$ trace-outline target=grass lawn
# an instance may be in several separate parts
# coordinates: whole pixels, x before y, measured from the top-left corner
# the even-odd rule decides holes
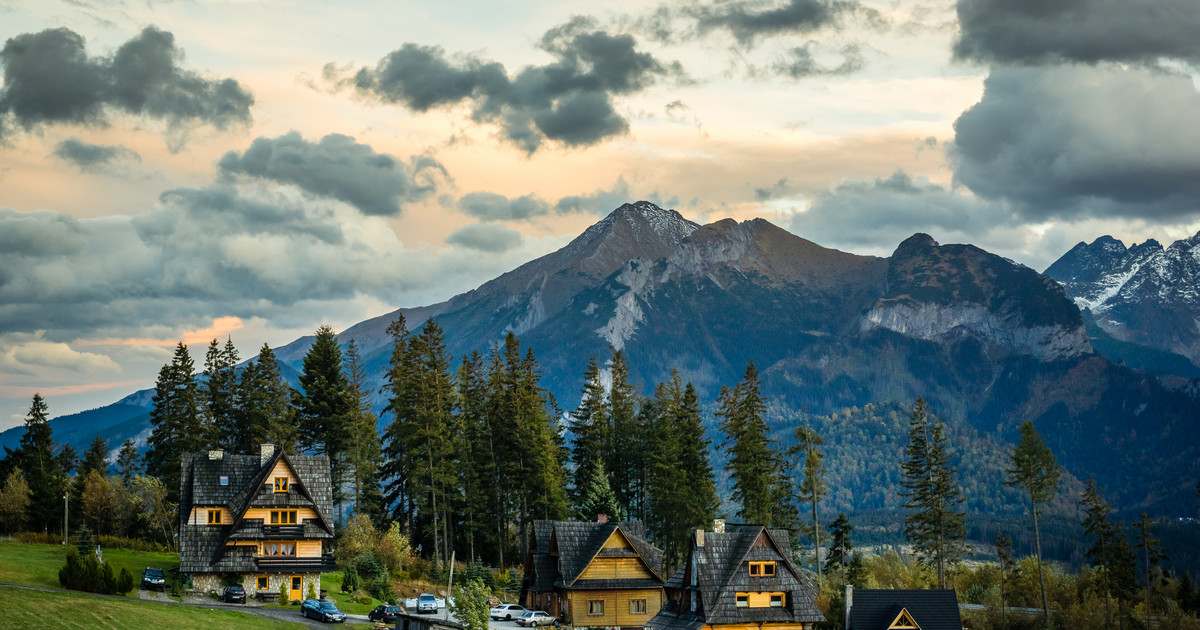
[[[349,601],[350,595],[342,592],[340,587],[343,579],[343,571],[321,573],[321,584],[326,591],[328,597],[334,600],[339,610],[346,613],[365,615],[384,602],[371,598],[370,603],[364,604],[353,603]]]
[[[59,588],[58,572],[65,564],[66,547],[61,545],[41,544],[28,544],[15,541],[2,541],[0,545],[0,582]],[[136,599],[136,588],[140,582],[142,570],[148,566],[156,566],[167,570],[179,567],[178,554],[169,552],[143,552],[120,549],[104,549],[103,553],[104,559],[113,566],[114,574],[119,575],[121,568],[127,568],[134,577],[135,590],[130,593]],[[168,580],[172,577],[168,571]]]
[[[4,610],[5,627],[36,628],[122,629],[138,630],[148,628],[202,628],[206,630],[249,629],[281,630],[305,627],[300,624],[264,618],[247,613],[154,603],[90,597],[82,594],[41,592],[22,589],[0,587],[0,610]]]

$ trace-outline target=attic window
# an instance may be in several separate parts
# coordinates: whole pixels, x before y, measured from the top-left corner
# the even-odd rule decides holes
[[[777,594],[770,594],[770,607],[782,607],[784,604],[784,596],[781,592]]]
[[[221,524],[221,511],[218,509],[211,509],[207,511],[207,522],[211,525],[215,524],[217,525]]]
[[[228,486],[229,484],[229,477],[224,475],[223,475],[219,477],[219,485],[222,486]]]
[[[747,593],[736,593],[736,607],[749,607],[749,597]]]
[[[763,562],[749,562],[749,574],[756,577],[769,576],[775,576],[775,561],[765,561]]]
[[[916,624],[911,615],[906,609],[902,609],[900,613],[892,623],[888,626],[888,630],[910,630],[920,630],[920,626]]]
[[[288,477],[275,477],[274,480],[274,492],[288,492]]]

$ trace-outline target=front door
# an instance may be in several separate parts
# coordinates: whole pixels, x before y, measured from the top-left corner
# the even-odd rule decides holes
[[[291,576],[291,592],[289,597],[292,601],[296,601],[302,599],[302,580],[301,576]]]

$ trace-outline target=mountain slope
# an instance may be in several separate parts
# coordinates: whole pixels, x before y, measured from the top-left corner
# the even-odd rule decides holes
[[[1098,238],[1090,244],[1080,243],[1047,269],[1045,274],[1061,283],[1088,319],[1113,338],[1179,354],[1200,367],[1200,291],[1200,233],[1190,238],[1177,241],[1165,249],[1153,239],[1127,249],[1123,243],[1108,236]]]

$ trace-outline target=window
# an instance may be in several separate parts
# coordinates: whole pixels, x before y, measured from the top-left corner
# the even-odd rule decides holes
[[[296,556],[296,544],[292,542],[269,542],[263,544],[263,552],[265,556]]]
[[[257,590],[269,590],[268,578],[267,576],[257,576]]]
[[[635,599],[630,601],[630,614],[647,614],[647,599]]]
[[[762,576],[775,576],[775,561],[765,561],[763,562],[749,562],[749,572],[751,576],[761,577]]]
[[[274,492],[288,492],[288,477],[275,477],[274,480]]]
[[[744,593],[736,593],[736,607],[749,607],[749,599],[748,594]]]
[[[207,523],[211,525],[217,525],[221,524],[221,511],[216,509],[211,509],[207,511]]]
[[[589,600],[589,615],[604,615],[604,600]]]
[[[770,607],[782,607],[784,604],[784,596],[782,593],[770,594]]]
[[[297,510],[272,510],[271,513],[271,525],[290,524],[297,524]]]
[[[229,477],[224,475],[220,476],[219,477],[219,485],[222,486],[228,486],[229,484]]]

